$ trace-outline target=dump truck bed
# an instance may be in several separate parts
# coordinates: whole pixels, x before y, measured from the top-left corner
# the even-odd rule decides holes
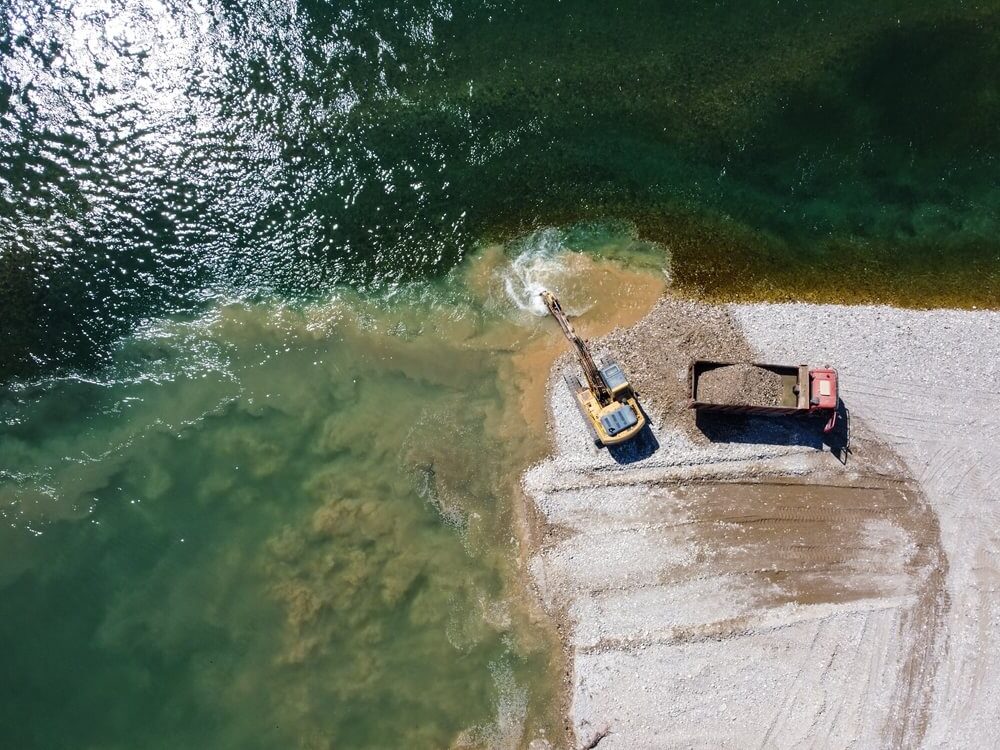
[[[737,413],[760,414],[795,414],[809,411],[809,365],[783,365],[764,363],[742,363],[707,360],[694,360],[689,369],[689,406],[698,410]],[[755,403],[752,393],[734,394],[722,400],[706,396],[703,384],[705,375],[720,368],[743,366],[748,366],[761,369],[761,375],[776,380],[780,377],[780,390],[770,403]]]

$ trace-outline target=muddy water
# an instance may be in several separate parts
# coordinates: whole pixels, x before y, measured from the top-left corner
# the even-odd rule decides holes
[[[50,380],[12,392],[3,403],[0,554],[0,647],[6,655],[0,726],[4,747],[179,747],[516,747],[537,735],[559,739],[558,647],[516,577],[520,551],[514,493],[520,471],[546,448],[541,389],[550,361],[566,348],[556,326],[531,308],[527,284],[556,288],[585,331],[597,333],[639,317],[664,284],[655,252],[624,237],[597,233],[575,245],[565,233],[541,233],[506,248],[489,248],[441,282],[407,287],[391,298],[372,301],[346,291],[307,307],[219,302],[199,318],[153,320],[118,349],[115,363],[98,377]]]

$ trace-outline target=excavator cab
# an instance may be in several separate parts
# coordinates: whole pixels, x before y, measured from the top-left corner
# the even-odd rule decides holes
[[[600,418],[601,423],[607,432],[612,437],[637,425],[640,415],[634,411],[626,400],[634,395],[631,386],[620,366],[613,362],[603,362],[603,366],[600,371],[601,377],[611,393],[612,399],[620,404],[617,408],[604,414]]]
[[[626,393],[631,392],[631,387],[623,371],[617,363],[605,363],[605,365],[600,371],[602,378],[614,398]]]

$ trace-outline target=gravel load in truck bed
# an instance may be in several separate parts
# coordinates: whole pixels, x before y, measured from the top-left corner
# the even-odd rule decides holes
[[[699,376],[697,398],[701,402],[724,404],[747,404],[757,406],[782,406],[783,385],[781,376],[769,370],[749,364],[736,364],[712,369]]]

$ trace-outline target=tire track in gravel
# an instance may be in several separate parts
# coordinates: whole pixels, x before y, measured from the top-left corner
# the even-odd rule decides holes
[[[675,365],[693,355],[748,358],[753,353],[717,308],[664,300],[646,320],[601,342],[638,382],[654,424],[659,451],[635,464],[620,464],[588,443],[568,396],[557,389],[550,392],[557,456],[527,473],[524,484],[546,524],[532,567],[546,607],[561,620],[574,665],[572,723],[579,728],[608,723],[613,730],[601,743],[608,748],[849,745],[872,747],[916,744],[925,731],[936,657],[941,651],[940,623],[949,603],[944,593],[945,562],[937,518],[903,460],[855,418],[850,465],[842,466],[802,423],[745,419],[717,439],[707,439],[685,408],[684,368]],[[889,427],[903,432],[928,421],[898,412]]]
[[[940,634],[923,653],[915,652],[907,668],[912,692],[900,695],[898,705],[921,703],[925,721],[887,735],[884,744],[932,747],[1000,747],[1000,716],[994,709],[1000,697],[1000,602],[990,577],[1000,574],[1000,539],[990,531],[1000,528],[1000,394],[994,385],[1000,381],[1000,314],[994,311],[915,311],[866,306],[850,307],[792,304],[761,306],[728,306],[752,341],[758,356],[782,358],[793,352],[802,358],[823,357],[836,364],[844,378],[844,399],[900,454],[922,489],[940,523],[943,555],[949,562],[941,571],[945,599],[913,612],[913,620],[938,618]]]

